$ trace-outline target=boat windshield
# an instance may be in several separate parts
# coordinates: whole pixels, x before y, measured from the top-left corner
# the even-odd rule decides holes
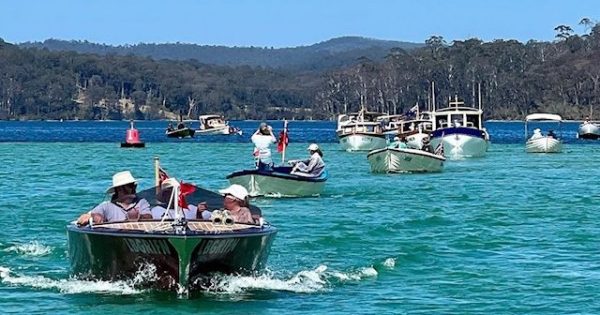
[[[193,193],[186,195],[185,199],[188,204],[196,205],[201,202],[206,202],[209,211],[211,211],[223,208],[223,196],[217,193],[195,186],[197,188]],[[161,192],[159,187],[154,187],[138,192],[138,197],[146,199],[150,203],[151,207],[158,205],[165,205],[165,203],[162,199]],[[260,208],[250,205],[250,210],[253,215],[262,216]]]

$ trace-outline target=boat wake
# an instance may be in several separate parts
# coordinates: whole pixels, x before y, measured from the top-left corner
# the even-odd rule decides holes
[[[6,252],[14,252],[21,255],[26,256],[44,256],[52,252],[52,247],[44,245],[36,241],[32,241],[25,244],[19,244],[8,247],[3,250]]]
[[[148,264],[141,267],[132,280],[120,281],[84,280],[71,277],[64,279],[55,279],[40,275],[27,275],[14,272],[9,268],[0,266],[0,283],[11,286],[39,289],[56,290],[64,294],[98,293],[102,294],[121,295],[133,295],[145,292],[138,287],[157,279],[156,268],[152,265]]]
[[[237,294],[247,291],[259,290],[282,291],[300,293],[313,293],[331,290],[331,287],[337,284],[352,281],[360,281],[366,278],[376,277],[379,273],[372,267],[365,267],[355,270],[346,272],[338,271],[329,271],[327,266],[321,265],[314,269],[301,271],[286,279],[279,279],[271,271],[261,275],[253,276],[217,275],[212,277],[209,284],[201,288],[207,292],[221,294]]]

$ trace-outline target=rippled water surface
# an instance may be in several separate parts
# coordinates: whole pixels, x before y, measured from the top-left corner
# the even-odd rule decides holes
[[[224,276],[215,278],[212,286],[188,299],[179,299],[175,293],[143,290],[132,282],[89,282],[69,277],[65,224],[103,199],[103,192],[114,172],[129,168],[145,188],[153,182],[152,157],[158,156],[169,173],[212,190],[227,186],[226,174],[252,165],[249,135],[258,122],[236,122],[247,133],[241,137],[215,137],[165,141],[163,134],[164,122],[141,122],[138,127],[149,147],[137,150],[118,148],[127,122],[1,122],[0,177],[3,181],[0,208],[0,313],[199,313],[254,313],[269,314],[294,313],[555,314],[578,313],[597,314],[600,307],[600,226],[598,222],[598,190],[600,142],[575,140],[576,124],[564,124],[565,152],[561,154],[524,154],[522,123],[487,123],[493,142],[486,158],[448,161],[442,174],[372,175],[365,154],[339,151],[332,122],[292,122],[289,158],[304,157],[307,143],[315,140],[322,145],[331,177],[321,198],[259,199],[253,201],[279,230],[272,248],[267,270],[253,277]],[[152,278],[151,268],[137,275],[141,278]]]

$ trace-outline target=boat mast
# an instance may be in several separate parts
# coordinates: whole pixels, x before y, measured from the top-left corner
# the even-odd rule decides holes
[[[286,150],[287,144],[286,146],[287,136],[287,131],[288,121],[286,120],[284,120],[284,126],[283,135],[283,139],[281,139],[282,143],[282,166],[285,162],[285,158]]]
[[[432,100],[432,110],[434,113],[436,109],[435,106],[435,82],[432,82],[431,88]]]
[[[482,108],[482,104],[481,91],[481,85],[482,84],[478,83],[478,99],[479,109],[481,112]]]

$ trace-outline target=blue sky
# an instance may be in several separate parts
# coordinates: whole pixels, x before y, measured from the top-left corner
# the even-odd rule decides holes
[[[531,39],[545,41],[554,40],[554,27],[561,24],[571,25],[580,34],[584,29],[577,24],[584,16],[596,21],[600,20],[600,2],[593,0],[493,0],[414,0],[361,0],[222,0],[200,1],[182,0],[178,1],[92,0],[0,0],[0,38],[13,43],[50,39],[83,40],[114,45],[121,44],[180,42],[210,45],[276,47],[290,47],[310,44],[341,36],[360,36],[372,38],[416,42],[423,42],[432,35],[441,35],[447,42],[476,37],[486,41],[497,39],[514,39],[524,42]]]

